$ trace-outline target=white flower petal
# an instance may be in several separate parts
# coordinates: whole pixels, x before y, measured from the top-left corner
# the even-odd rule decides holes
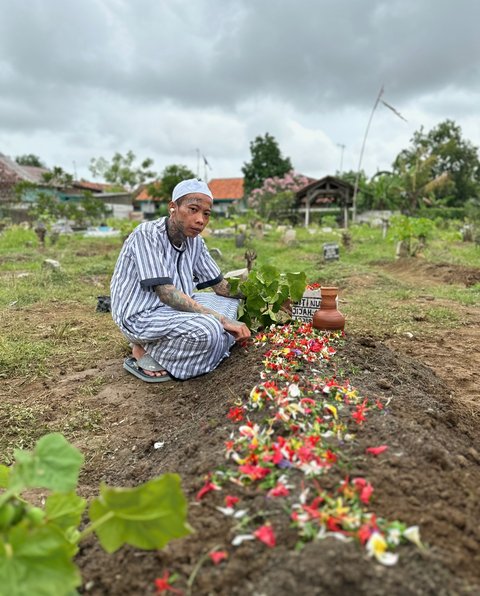
[[[234,513],[234,509],[231,507],[221,507],[217,506],[216,509],[226,516],[232,516]]]
[[[385,553],[375,555],[378,562],[386,566],[391,566],[395,565],[398,561],[399,556],[397,553],[387,552],[383,552]]]
[[[238,546],[244,542],[244,541],[253,540],[256,538],[251,534],[242,534],[234,537],[232,541],[232,545],[234,546]]]
[[[425,548],[422,542],[421,541],[420,535],[419,528],[418,526],[412,526],[408,528],[403,532],[403,536],[411,542],[415,544],[418,548],[423,549]]]
[[[328,532],[324,535],[327,537],[328,536],[335,538],[341,542],[346,542],[344,543],[350,542],[354,539],[339,532]]]
[[[237,510],[233,515],[233,516],[235,519],[239,519],[243,517],[247,514],[248,510]]]
[[[297,384],[290,384],[288,388],[288,395],[295,398],[300,396],[301,394],[301,392]]]

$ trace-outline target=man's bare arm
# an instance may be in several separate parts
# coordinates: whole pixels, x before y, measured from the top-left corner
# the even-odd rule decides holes
[[[155,292],[163,303],[166,304],[172,308],[184,312],[194,312],[204,314],[211,314],[220,320],[224,317],[215,311],[203,306],[181,291],[177,289],[174,285],[168,284],[155,286]]]

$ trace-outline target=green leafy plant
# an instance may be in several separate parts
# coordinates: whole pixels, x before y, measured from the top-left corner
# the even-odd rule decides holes
[[[251,271],[244,282],[237,278],[228,279],[233,293],[239,291],[245,298],[239,309],[239,319],[244,322],[253,330],[266,327],[274,323],[284,322],[290,318],[288,311],[285,307],[288,301],[293,302],[299,301],[302,297],[306,286],[306,272],[296,272],[280,273],[278,269],[271,265],[265,265]]]
[[[404,242],[409,255],[414,256],[418,250],[424,247],[427,241],[433,234],[435,230],[435,222],[426,218],[416,218],[403,215],[395,215],[390,220],[391,228],[390,228],[393,238],[398,241]]]
[[[101,484],[99,496],[90,502],[88,515],[90,522],[83,529],[79,527],[88,502],[75,493],[79,472],[84,459],[82,454],[59,433],[52,433],[40,438],[33,451],[15,450],[16,463],[11,467],[0,466],[0,488],[4,489],[0,497],[0,583],[2,592],[11,596],[25,596],[33,594],[70,595],[81,582],[81,576],[73,560],[81,540],[91,533],[95,533],[101,545],[107,552],[112,553],[125,544],[148,550],[163,548],[170,540],[187,535],[190,531],[186,521],[186,500],[180,488],[180,480],[177,474],[166,474],[133,488],[114,488]],[[26,489],[45,489],[49,492],[42,507],[35,506],[21,496]]]

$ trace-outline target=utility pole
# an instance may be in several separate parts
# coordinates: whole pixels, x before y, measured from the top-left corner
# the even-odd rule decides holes
[[[383,84],[379,92],[371,112],[364,135],[360,153],[355,182],[354,189],[352,204],[352,220],[355,224],[356,218],[356,204],[361,166],[367,138],[370,127],[374,114],[382,96],[384,92]]]
[[[345,147],[346,147],[345,144],[343,144],[337,143],[337,145],[341,150],[340,159],[340,163],[339,174],[342,174],[343,172],[343,159]]]
[[[196,170],[197,178],[200,178],[200,152],[199,148],[196,149],[197,159],[197,168]]]

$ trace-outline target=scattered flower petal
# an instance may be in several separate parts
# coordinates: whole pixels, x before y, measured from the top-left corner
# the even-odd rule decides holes
[[[398,554],[387,551],[388,546],[384,537],[378,532],[374,532],[367,542],[366,547],[369,556],[375,557],[377,561],[384,565],[389,566],[395,565],[398,560]]]
[[[227,507],[234,507],[235,504],[240,500],[239,497],[234,496],[230,495],[226,495],[225,498],[225,503]]]
[[[368,447],[366,450],[366,452],[375,456],[376,456],[382,453],[388,449],[388,446],[386,445],[380,445],[382,446],[374,447]]]
[[[228,553],[225,551],[213,551],[209,553],[209,556],[212,561],[215,565],[217,565],[224,560],[228,558]]]
[[[425,547],[421,540],[420,536],[419,527],[417,526],[410,526],[403,532],[403,536],[408,540],[413,543],[422,550],[426,548]]]
[[[232,543],[233,546],[237,546],[241,545],[244,541],[253,540],[255,539],[255,536],[251,534],[242,534],[235,536],[234,539],[233,538]]]
[[[155,579],[155,586],[158,594],[163,595],[169,592],[176,594],[182,594],[182,591],[173,587],[170,582],[170,575],[168,571],[165,571],[163,577]]]
[[[266,524],[257,529],[254,533],[254,536],[269,547],[272,548],[276,545],[276,539],[274,531],[271,525]]]
[[[201,500],[205,495],[214,490],[220,490],[220,487],[212,482],[211,481],[207,481],[204,485],[198,492],[196,496],[196,500]]]

